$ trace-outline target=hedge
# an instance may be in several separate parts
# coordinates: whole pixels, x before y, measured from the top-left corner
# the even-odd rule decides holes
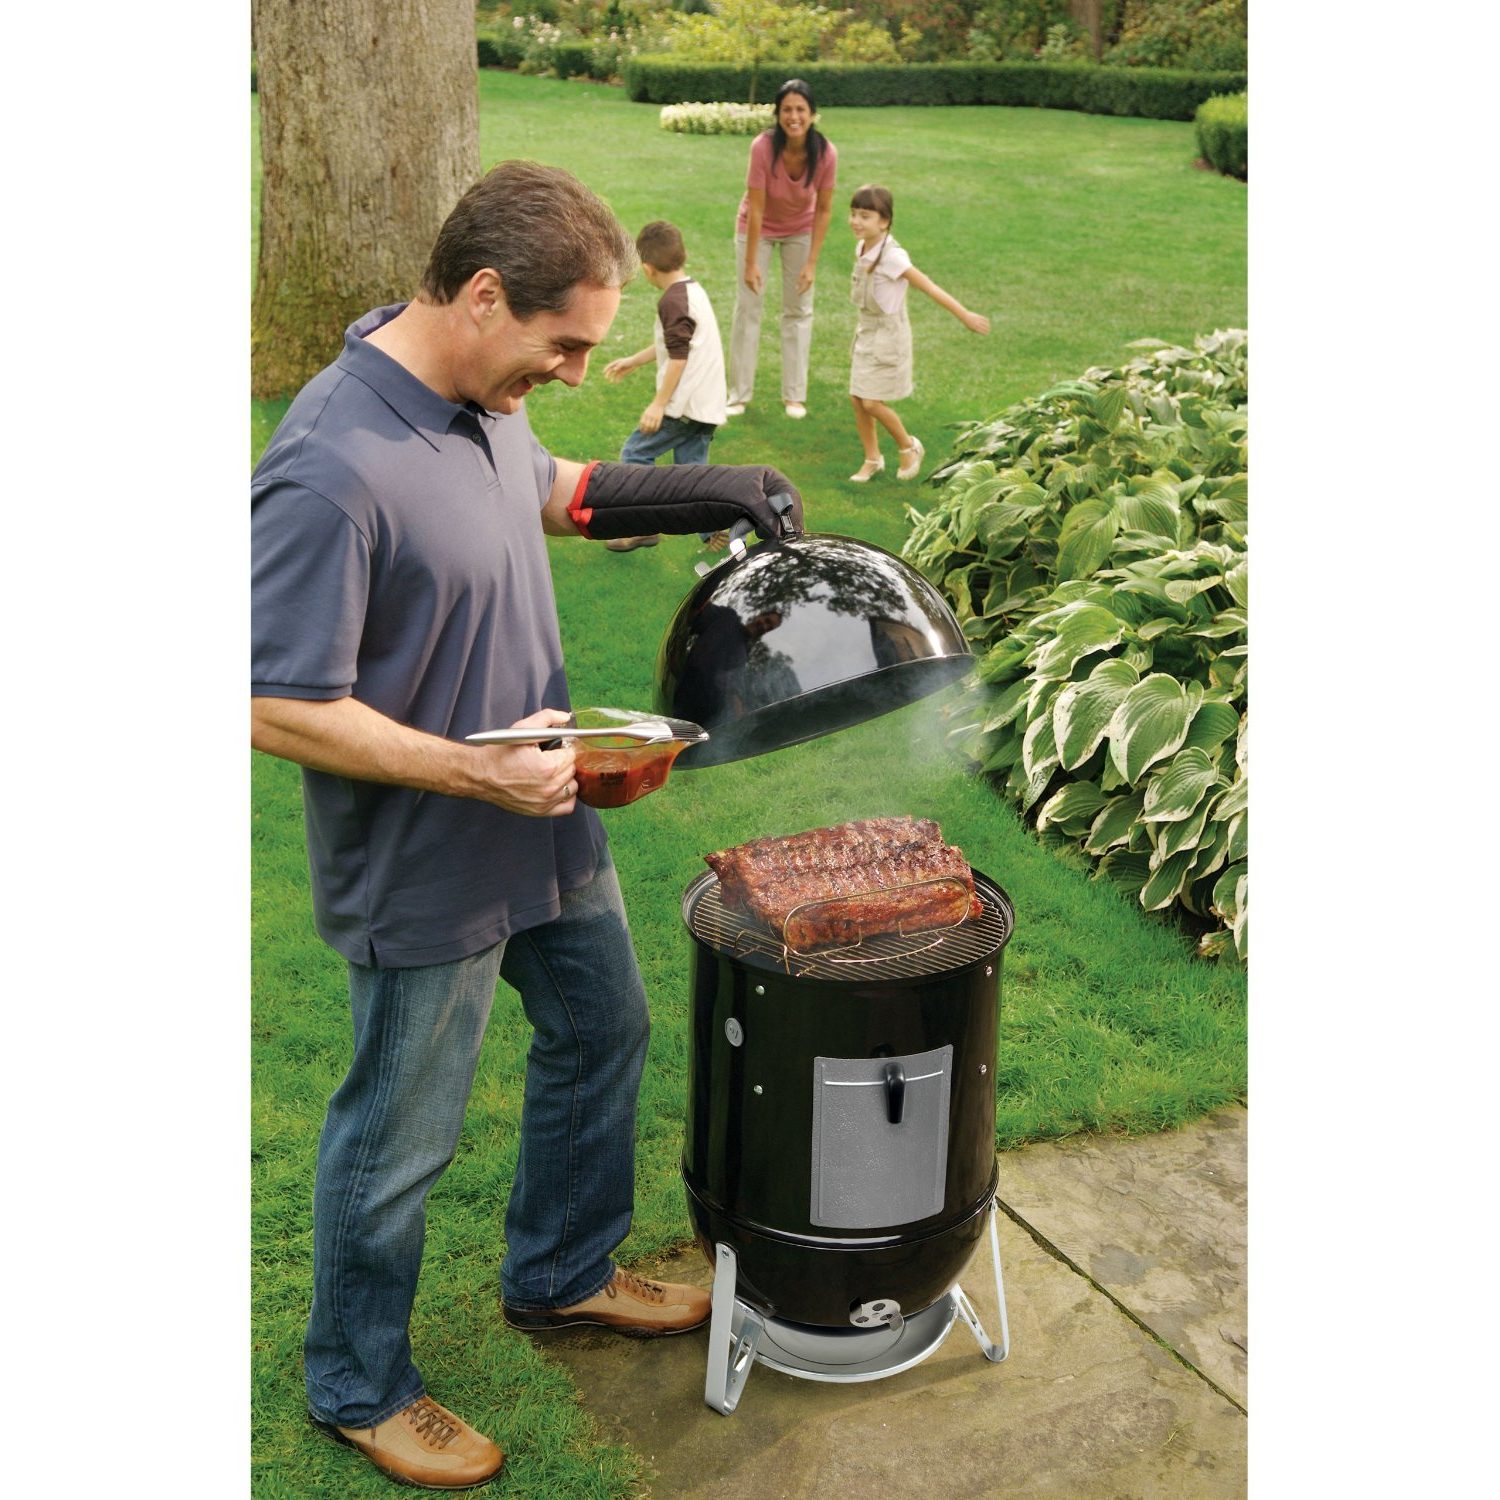
[[[1248,177],[1248,105],[1246,92],[1233,95],[1215,97],[1205,101],[1197,110],[1195,121],[1199,149],[1204,159],[1221,173],[1243,179]]]
[[[818,106],[1008,105],[1069,109],[1092,113],[1192,121],[1199,106],[1210,97],[1244,90],[1248,79],[1243,72],[1202,72],[1149,68],[1117,68],[1083,64],[1014,63],[850,64],[763,61],[758,66],[696,62],[658,54],[639,56],[624,63],[622,71],[629,97],[638,102],[667,104],[705,100],[764,102],[786,78],[801,77],[811,84]]]

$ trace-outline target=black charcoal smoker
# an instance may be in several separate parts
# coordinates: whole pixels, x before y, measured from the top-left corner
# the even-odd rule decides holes
[[[753,1362],[805,1379],[853,1383],[895,1375],[931,1355],[961,1317],[991,1362],[1008,1353],[1008,1329],[996,1220],[995,1067],[1002,952],[1015,923],[1012,904],[997,883],[974,871],[983,913],[947,930],[869,937],[853,947],[800,953],[723,905],[714,873],[698,875],[684,893],[681,912],[691,938],[690,1102],[683,1172],[691,1220],[714,1274],[705,1401],[726,1416],[734,1411]],[[943,597],[904,562],[875,546],[845,537],[806,535],[745,548],[741,536],[681,604],[663,640],[657,667],[657,710],[705,726],[711,738],[680,755],[680,768],[719,764],[783,747],[858,723],[937,691],[970,670],[973,657]],[[999,1302],[1000,1342],[991,1341],[956,1278],[987,1233]]]

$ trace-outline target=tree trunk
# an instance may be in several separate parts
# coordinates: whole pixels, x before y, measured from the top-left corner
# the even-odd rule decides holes
[[[1103,43],[1103,29],[1101,11],[1101,0],[1069,0],[1069,8],[1074,20],[1089,32],[1092,53],[1096,62],[1101,59]]]
[[[260,243],[252,315],[252,391],[257,398],[289,394],[338,355],[345,326],[371,307],[407,299],[415,292],[438,228],[459,197],[479,176],[477,71],[473,0],[253,0],[253,24],[258,70],[262,165]]]

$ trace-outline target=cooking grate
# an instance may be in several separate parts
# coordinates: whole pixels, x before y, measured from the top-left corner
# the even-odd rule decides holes
[[[789,949],[777,934],[746,914],[729,909],[723,902],[718,878],[711,870],[698,877],[686,890],[682,907],[691,933],[720,952],[760,967],[772,968],[796,977],[865,983],[926,978],[954,970],[993,955],[1008,938],[1013,920],[1010,905],[998,888],[975,871],[975,887],[983,908],[982,914],[949,928],[906,935],[886,934],[866,938],[854,946],[804,953]]]

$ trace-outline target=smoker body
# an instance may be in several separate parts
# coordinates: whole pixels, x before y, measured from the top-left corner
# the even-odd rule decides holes
[[[737,1295],[769,1318],[847,1330],[858,1309],[884,1301],[909,1318],[945,1295],[983,1234],[996,1183],[994,1142],[996,1038],[1003,946],[1014,924],[1010,903],[999,887],[975,871],[985,917],[944,934],[889,940],[889,959],[874,943],[851,954],[796,956],[743,946],[703,914],[718,895],[715,876],[698,877],[683,897],[684,918],[692,935],[690,1107],[682,1170],[694,1229],[711,1263],[718,1245],[732,1245],[737,1259]]]

